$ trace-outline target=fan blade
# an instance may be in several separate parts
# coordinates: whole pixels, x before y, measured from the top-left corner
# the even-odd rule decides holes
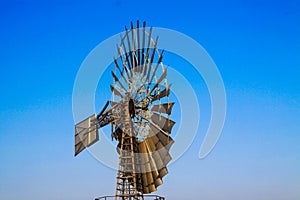
[[[117,60],[115,57],[114,60],[115,65],[119,71],[119,72],[121,76],[124,80],[128,87],[128,83],[126,79],[123,74],[123,72],[118,64]]]
[[[153,73],[149,82],[150,83],[152,83],[154,77],[158,68],[158,67],[162,61],[163,55],[164,50],[162,50],[162,51],[159,55],[159,59],[154,69]]]
[[[151,72],[152,67],[152,63],[154,56],[155,52],[156,44],[157,41],[155,41],[153,49],[151,49],[151,57],[150,54],[150,51],[148,55],[147,54],[148,60],[149,60],[145,65],[146,69],[144,73],[144,74],[146,77],[146,81],[149,81],[149,79]],[[150,61],[149,58],[149,56],[148,58],[149,55],[150,57]],[[155,38],[158,39],[158,38],[159,37]],[[153,73],[153,70],[152,71]]]
[[[170,91],[171,84],[169,85],[162,91],[158,93],[158,95],[152,97],[150,100],[151,103],[154,101],[158,100],[164,97],[169,95]]]
[[[117,90],[114,86],[110,85],[110,88],[112,92],[113,92],[118,96],[122,98],[124,98],[124,97],[119,90]]]
[[[159,151],[155,151],[152,149],[153,153],[151,153],[150,148],[156,148],[152,146],[155,145],[151,139],[146,139],[146,140],[140,143],[138,147],[139,151],[140,154],[139,154],[141,162],[141,169],[142,171],[138,174],[141,174],[143,191],[139,191],[147,194],[156,191],[158,186],[162,184],[162,177],[166,175],[167,173],[166,165],[163,165],[161,154],[160,155]]]
[[[174,140],[170,137],[172,136],[167,135],[164,133],[160,131],[156,132],[158,130],[154,127],[152,127],[151,126],[150,131],[148,138],[149,138],[153,141],[156,146],[159,144],[157,143],[161,143],[163,147],[167,148],[165,149],[170,149],[170,147],[174,144]]]
[[[174,104],[174,102],[170,103],[164,103],[166,104],[151,105],[153,106],[149,109],[152,111],[163,113],[165,113],[169,115],[170,115]]]
[[[152,28],[153,27],[150,27],[150,31],[148,37],[148,43],[146,52],[145,57],[144,67],[144,71],[143,74],[146,75],[147,69],[147,65],[149,61],[148,59],[150,58],[148,57],[149,55],[150,46],[151,42]]]
[[[147,98],[147,97],[151,96],[152,93],[158,86],[163,79],[166,78],[167,72],[166,68],[163,73],[159,79],[159,80],[156,81],[156,83],[152,89],[143,99],[138,102],[140,102]],[[149,85],[148,83],[148,87],[149,89]]]
[[[166,68],[163,73],[159,79],[160,80],[157,80],[155,85],[149,93],[150,94],[154,91],[156,87],[160,84],[163,79],[166,78],[167,72]]]
[[[139,25],[139,20],[137,20],[137,41],[138,49],[137,47],[138,51],[137,49],[138,55],[138,63],[140,66],[140,41],[139,36],[140,32]]]
[[[125,89],[125,88],[121,81],[120,80],[112,70],[111,73],[115,81],[118,82],[121,88],[121,89]],[[124,79],[127,85],[128,85],[126,79],[122,76]]]
[[[136,54],[136,46],[134,38],[135,32],[136,30],[133,25],[133,22],[131,22],[131,33],[132,39],[131,37],[132,43],[132,47],[133,61],[132,59],[134,68],[136,68],[138,66]]]
[[[144,82],[143,81],[143,86],[148,80],[148,82],[151,83],[157,70],[159,65],[161,62],[162,58],[162,54],[164,51],[164,49],[160,55],[159,53],[159,58],[160,56],[158,63],[157,63],[155,68],[153,72],[153,74],[151,78],[151,81],[149,82],[148,79],[148,78],[147,76]],[[147,63],[143,66],[141,66],[141,71],[146,70],[147,70]],[[147,74],[150,74],[150,71],[152,67],[152,61],[150,66],[149,64],[149,73]],[[141,88],[138,89],[136,94],[138,94],[138,92],[139,92]],[[148,88],[149,90],[149,85]],[[151,94],[150,92],[149,95]]]
[[[163,168],[160,170],[159,171],[160,177],[164,177],[167,173],[168,175],[168,171],[166,167],[164,168]]]
[[[152,64],[154,57],[156,49],[156,48],[158,41],[158,36],[157,36],[155,41],[154,44],[152,51],[152,52],[149,64],[148,65],[148,71],[146,80],[150,80],[149,79],[151,72]]]
[[[166,132],[170,133],[172,129],[173,125],[174,127],[175,122],[158,114],[154,113],[153,113],[151,117],[152,122],[157,125],[163,130]]]
[[[118,57],[119,56],[120,57],[123,67],[123,68],[125,71],[128,78],[130,78],[129,73],[128,75],[128,70],[126,64],[120,51],[120,49],[117,44]],[[125,57],[127,55],[125,51]],[[123,44],[123,40],[121,40],[122,42]],[[124,44],[123,46],[125,47]],[[130,66],[129,67],[130,69]]]
[[[146,29],[145,31],[146,23],[144,20],[143,25],[143,32],[142,30],[143,34],[142,47],[142,57],[141,64],[143,67],[144,63],[144,53],[145,39],[145,33]]]
[[[160,132],[160,136],[158,137],[155,136],[149,137],[145,140],[146,143],[149,150],[152,154],[151,155],[155,161],[155,169],[160,169],[166,166],[171,159],[171,157],[169,153],[170,147],[173,145],[174,141],[170,136],[167,136]],[[165,141],[161,140],[159,137],[163,137]],[[165,143],[165,146],[162,144]]]
[[[120,87],[124,89],[124,87],[120,80],[118,78],[112,70],[111,72],[113,77],[115,81],[119,83]]]
[[[123,73],[119,66],[116,58],[114,58],[114,61],[115,65],[119,71],[119,72],[123,77]],[[117,48],[118,48],[118,47],[117,46]]]
[[[129,53],[130,57],[131,65],[132,70],[134,68],[133,61],[132,51],[130,41],[128,34],[126,34],[127,35],[125,36],[127,39],[127,41]],[[128,32],[128,30],[126,26],[125,27],[126,33],[129,33]]]
[[[157,148],[160,149],[161,147],[162,146],[167,149],[169,150],[174,143],[174,141],[170,136],[166,136],[164,133],[160,132],[157,135],[158,139],[159,137],[159,142],[161,142],[157,144]]]
[[[143,192],[145,193],[149,193],[148,184],[147,172],[151,171],[151,167],[150,165],[149,158],[145,142],[140,142],[138,146],[139,152],[141,154],[138,154],[141,162],[140,174],[142,175]]]
[[[128,30],[126,30],[125,36],[123,39],[122,34],[120,34],[121,40],[121,45],[123,49],[125,56],[126,62],[128,66],[129,70],[133,69],[132,68],[129,56],[129,52],[127,52],[126,45],[124,43],[124,39],[129,37],[128,34]],[[130,71],[131,76],[132,74],[132,72]]]
[[[152,64],[154,57],[156,48],[158,41],[159,36],[157,36],[154,44],[152,55],[150,60],[150,64]]]

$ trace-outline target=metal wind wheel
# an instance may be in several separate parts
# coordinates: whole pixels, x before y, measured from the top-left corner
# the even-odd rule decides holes
[[[114,69],[111,73],[113,82],[110,86],[112,93],[112,100],[107,102],[101,112],[97,115],[93,115],[75,126],[75,155],[98,140],[98,129],[111,123],[112,131],[112,138],[118,142],[117,149],[119,156],[119,164],[116,187],[116,199],[136,199],[143,198],[143,194],[147,194],[157,190],[157,187],[163,183],[162,179],[168,172],[166,166],[172,158],[169,153],[170,148],[174,142],[170,135],[175,122],[170,119],[172,108],[174,103],[169,100],[170,89],[171,85],[167,83],[167,70],[162,63],[163,51],[157,50],[158,37],[152,39],[152,28],[146,28],[146,22],[143,23],[143,27],[139,28],[139,21],[137,21],[137,26],[135,29],[132,22],[129,31],[125,26],[126,32],[120,36],[120,43],[117,47],[117,55],[114,61]]]

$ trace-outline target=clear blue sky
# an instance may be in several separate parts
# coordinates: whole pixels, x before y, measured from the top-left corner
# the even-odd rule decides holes
[[[97,196],[114,193],[116,171],[101,165],[85,151],[74,159],[73,154],[73,145],[72,91],[74,79],[82,61],[95,46],[108,37],[123,30],[124,25],[129,25],[131,20],[146,20],[149,25],[173,29],[185,33],[200,43],[208,52],[218,66],[226,87],[228,111],[223,133],[213,152],[203,160],[198,160],[198,152],[207,126],[205,119],[193,144],[183,157],[169,167],[170,173],[165,177],[163,186],[159,187],[158,193],[172,200],[181,199],[197,199],[218,200],[222,199],[241,200],[296,200],[300,199],[300,46],[300,1],[181,1],[177,3],[173,1],[125,1],[121,0],[105,1],[43,1],[1,0],[0,5],[0,88],[1,92],[0,109],[0,199],[10,200],[15,199],[36,200],[41,199],[62,200],[73,200],[92,199]],[[201,88],[203,83],[194,79],[195,88]],[[200,92],[199,96],[208,101],[207,95]],[[202,108],[203,112],[209,112],[207,108]],[[209,105],[207,101],[203,105]]]

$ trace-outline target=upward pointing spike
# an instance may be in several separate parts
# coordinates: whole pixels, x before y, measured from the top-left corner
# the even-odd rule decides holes
[[[141,57],[142,61],[141,59],[141,64],[144,68],[143,63],[144,65],[144,53],[145,39],[145,27],[146,23],[144,20],[143,27],[143,33],[142,48],[142,59]]]
[[[134,29],[133,22],[131,20],[131,29]]]
[[[139,37],[140,39],[139,32],[140,34],[139,25],[139,20],[137,20],[137,41],[138,47],[137,47],[138,61],[138,65],[140,65],[140,40]]]

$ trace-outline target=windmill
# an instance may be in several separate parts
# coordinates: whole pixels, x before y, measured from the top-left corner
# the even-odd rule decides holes
[[[169,153],[170,148],[174,142],[170,135],[175,122],[170,119],[172,108],[175,102],[170,102],[169,94],[171,85],[167,81],[167,71],[162,62],[163,52],[157,48],[158,38],[152,39],[152,27],[147,28],[145,21],[141,28],[138,20],[135,29],[132,22],[130,30],[125,27],[125,33],[120,35],[120,43],[117,47],[117,55],[114,60],[114,69],[111,73],[114,82],[109,86],[112,92],[112,100],[108,101],[98,115],[94,114],[81,122],[75,125],[75,157],[83,150],[98,141],[98,129],[111,124],[111,135],[113,139],[117,141],[117,151],[119,155],[119,161],[116,185],[115,199],[144,199],[144,194],[148,194],[154,192],[163,183],[162,179],[168,172],[166,167],[172,158]]]

